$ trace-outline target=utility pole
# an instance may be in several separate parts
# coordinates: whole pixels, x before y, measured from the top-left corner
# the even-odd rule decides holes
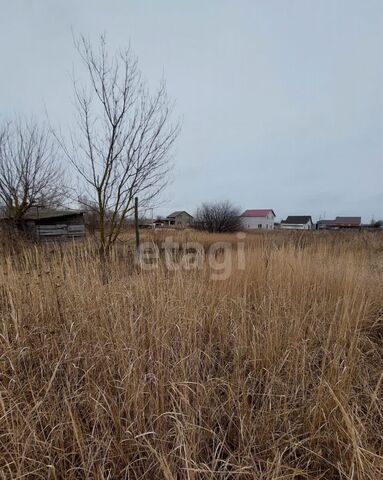
[[[135,205],[134,209],[135,211],[135,227],[136,245],[136,249],[138,253],[138,251],[140,242],[139,235],[139,228],[138,209],[138,197],[135,197],[135,201],[134,199]]]

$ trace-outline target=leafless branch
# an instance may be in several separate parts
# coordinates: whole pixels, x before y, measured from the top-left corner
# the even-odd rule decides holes
[[[19,120],[3,124],[0,128],[0,201],[7,209],[10,216],[19,221],[33,205],[56,206],[61,204],[65,191],[63,170],[60,165],[58,156],[57,145],[47,127],[38,125],[35,121]]]
[[[166,184],[169,170],[169,156],[171,148],[179,132],[179,124],[171,122],[172,108],[167,96],[163,82],[155,93],[151,94],[144,82],[136,59],[129,50],[110,55],[107,49],[105,38],[101,36],[98,48],[94,48],[85,37],[81,37],[75,40],[75,45],[87,72],[89,80],[88,88],[84,89],[74,82],[76,113],[76,131],[72,132],[70,145],[63,145],[64,151],[85,185],[85,193],[91,205],[96,205],[99,218],[100,241],[101,247],[105,252],[115,242],[127,217],[132,211],[134,197],[139,196],[141,207],[148,204],[159,194]]]
[[[222,201],[224,202],[208,203],[204,203],[197,211],[195,223],[196,227],[211,232],[231,232],[240,230],[241,226],[240,221],[240,214],[239,209],[234,206],[228,201]]]

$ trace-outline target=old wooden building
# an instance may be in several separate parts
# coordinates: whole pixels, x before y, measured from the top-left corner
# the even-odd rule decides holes
[[[27,212],[20,223],[19,227],[28,235],[32,236],[37,239],[46,240],[63,240],[67,239],[80,238],[85,236],[84,212],[76,210],[67,210],[39,208],[35,207]],[[11,225],[12,220],[3,215],[2,220]]]

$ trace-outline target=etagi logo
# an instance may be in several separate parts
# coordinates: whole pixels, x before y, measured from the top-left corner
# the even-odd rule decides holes
[[[152,242],[143,242],[139,247],[136,258],[136,265],[143,270],[155,270],[159,268],[160,264],[170,271],[184,271],[201,270],[208,266],[211,273],[211,280],[225,280],[229,278],[234,268],[241,270],[245,270],[245,241],[246,236],[243,232],[236,235],[237,242],[233,245],[231,242],[214,242],[206,249],[200,242],[182,242],[176,241],[170,236],[165,238],[160,246]]]

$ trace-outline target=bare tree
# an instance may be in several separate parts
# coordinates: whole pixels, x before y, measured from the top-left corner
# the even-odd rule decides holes
[[[221,201],[223,202],[205,203],[197,210],[195,222],[197,228],[211,232],[232,232],[240,230],[241,226],[240,221],[240,210],[237,208],[228,201]]]
[[[150,94],[139,69],[136,58],[128,50],[109,55],[104,37],[101,37],[99,46],[95,50],[86,38],[82,37],[74,42],[86,69],[89,80],[89,88],[81,88],[74,81],[75,99],[77,110],[77,131],[71,133],[70,147],[64,145],[65,152],[82,180],[82,193],[89,201],[92,210],[96,205],[99,228],[100,252],[105,254],[116,241],[127,216],[131,214],[134,204],[134,198],[139,196],[141,208],[151,202],[165,186],[169,169],[169,155],[170,149],[179,132],[179,124],[172,124],[170,118],[172,110],[163,83],[155,93]]]
[[[30,208],[36,205],[51,206],[60,204],[65,190],[63,183],[63,172],[60,166],[57,151],[57,145],[48,128],[38,125],[35,121],[19,120],[3,124],[0,128],[0,201],[7,210],[7,214],[17,222],[23,218]]]

